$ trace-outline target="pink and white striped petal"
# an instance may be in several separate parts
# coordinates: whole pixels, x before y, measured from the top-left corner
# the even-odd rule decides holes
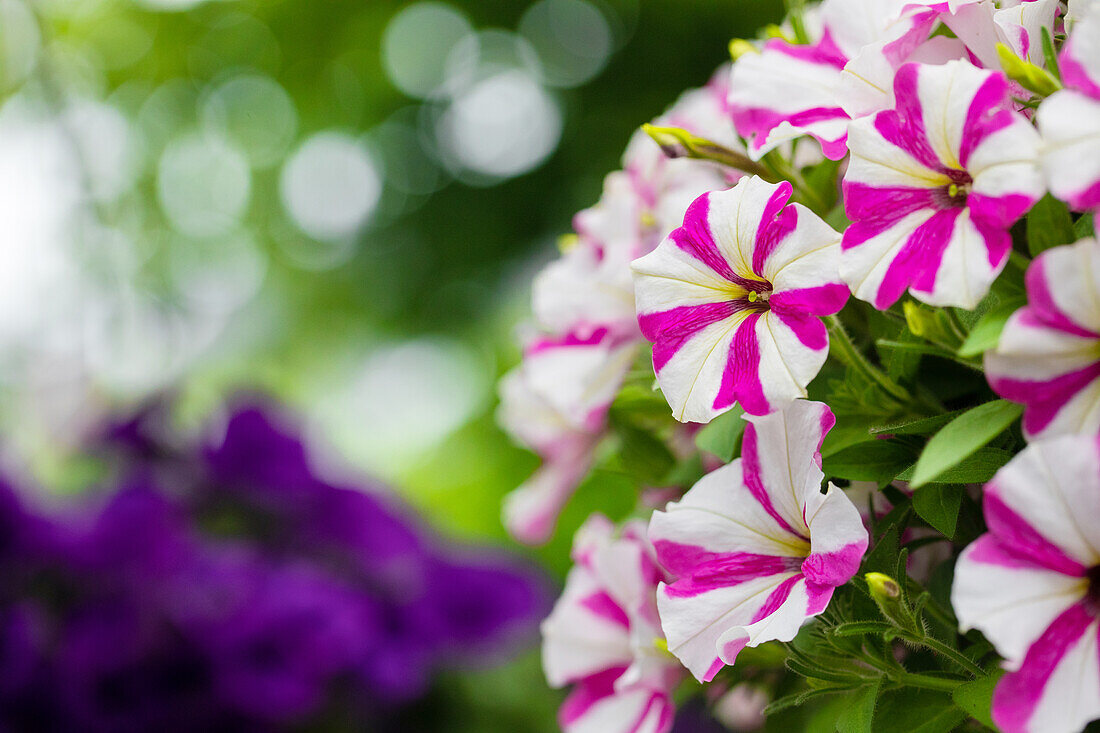
[[[709,681],[723,665],[734,663],[741,649],[775,639],[791,640],[805,621],[826,608],[834,588],[847,582],[858,569],[869,540],[858,511],[841,491],[832,485],[825,494],[821,493],[820,445],[835,419],[825,404],[799,400],[785,410],[761,417],[749,417],[741,458],[704,476],[679,502],[670,503],[663,512],[654,512],[649,532],[661,564],[675,579],[658,587],[658,608],[670,651],[701,681]]]
[[[562,729],[571,733],[636,733],[641,731],[664,733],[671,727],[673,711],[670,691],[684,675],[676,661],[657,647],[661,636],[655,608],[655,588],[662,576],[641,523],[629,523],[618,531],[604,516],[594,515],[580,528],[574,541],[573,556],[576,564],[567,577],[565,590],[543,625],[543,664],[550,686],[576,685],[558,714]]]
[[[768,40],[758,53],[745,53],[735,63],[731,73],[729,101],[736,128],[749,142],[749,153],[757,159],[782,144],[807,134],[818,140],[826,157],[837,161],[847,153],[846,140],[849,114],[844,105],[852,97],[851,80],[842,73],[848,63],[871,44],[890,45],[883,58],[889,58],[894,70],[920,42],[918,28],[901,28],[910,0],[825,0],[820,7],[820,30],[809,45],[792,44],[783,39]],[[928,21],[923,29],[925,38],[932,23]]]
[[[514,439],[540,455],[544,463],[530,479],[506,497],[503,509],[504,524],[517,540],[530,544],[539,544],[550,538],[561,510],[592,465],[595,450],[605,427],[607,411],[635,357],[637,340],[618,335],[607,327],[580,330],[557,337],[544,336],[536,338],[527,348],[522,364],[503,378],[500,384],[501,405],[498,411],[498,422]]]
[[[894,81],[897,108],[852,122],[849,140],[852,157],[844,179],[845,209],[853,223],[844,234],[840,271],[855,296],[885,310],[907,290],[918,300],[937,306],[976,307],[1006,263],[1012,245],[1008,230],[1045,191],[1036,162],[1039,137],[1025,118],[1009,109],[1008,85],[1002,74],[983,70],[960,60],[942,65],[908,64],[900,69]]]
[[[811,135],[819,142],[826,157],[837,161],[845,155],[848,116],[840,106],[838,94],[842,70],[848,59],[827,34],[814,45],[795,45],[781,39],[772,39],[765,44],[759,53],[746,53],[735,62],[732,70],[729,99],[736,129],[748,141],[750,154],[757,159],[784,143],[805,135]]]
[[[951,600],[964,632],[976,627],[995,645],[1010,673],[1000,680],[993,696],[992,716],[999,728],[1007,733],[1071,733],[1100,715],[1100,675],[1097,630],[1100,624],[1100,445],[1095,436],[1074,435],[1034,442],[1003,468],[985,488],[984,511],[989,531],[965,549],[957,562]]]
[[[742,179],[733,190],[704,194],[689,207],[682,227],[674,231],[653,253],[634,262],[636,304],[641,332],[654,343],[653,361],[659,384],[677,419],[686,422],[707,422],[738,403],[750,414],[765,414],[801,397],[827,357],[828,337],[820,317],[841,309],[848,295],[838,276],[839,235],[806,208],[788,202],[792,192],[789,184],[769,184],[756,177]]]
[[[1060,57],[1063,80],[1067,88],[1052,95],[1040,105],[1036,118],[1043,141],[1042,170],[1053,194],[1066,202],[1074,209],[1083,211],[1100,208],[1100,4],[1092,3],[1086,10],[1080,22],[1076,23]]]
[[[1047,250],[1031,263],[1026,277],[1029,304],[1012,315],[1002,333],[996,348],[985,354],[986,375],[991,387],[1002,397],[1025,404],[1023,427],[1029,440],[1074,433],[1100,434],[1100,295],[1100,244],[1093,238],[1076,243]]]

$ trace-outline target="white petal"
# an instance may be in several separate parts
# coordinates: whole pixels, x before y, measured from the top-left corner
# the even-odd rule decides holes
[[[715,399],[720,390],[729,359],[730,345],[737,331],[745,321],[745,311],[706,327],[687,340],[659,372],[658,379],[661,389],[672,410],[672,414],[680,421],[706,423],[726,410],[718,410],[714,408]]]
[[[632,265],[635,276],[637,295],[637,312],[641,314],[656,313],[675,307],[727,301],[742,292],[738,289],[736,293],[730,281],[720,276],[698,259],[667,239],[653,252],[635,261]]]
[[[1100,182],[1100,102],[1075,91],[1062,90],[1049,97],[1041,104],[1036,116],[1042,138],[1042,168],[1052,192],[1063,200],[1072,201]]]
[[[769,200],[780,188],[780,184],[771,184],[754,176],[742,178],[734,188],[729,191],[714,193],[709,196],[707,224],[714,241],[725,260],[739,276],[759,279],[752,266],[757,234],[765,208]]]
[[[623,378],[633,362],[638,346],[633,340],[620,343],[610,332],[598,342],[573,345],[552,345],[528,354],[524,360],[523,368],[532,388],[541,395],[578,430],[591,429],[592,415],[597,412],[602,415],[617,394]]]
[[[935,212],[931,210],[921,210],[911,213],[877,235],[853,247],[841,251],[840,274],[843,281],[849,286],[856,297],[867,302],[875,303],[882,284],[890,267],[900,251],[905,246],[916,229],[930,219]]]
[[[729,586],[686,598],[672,596],[661,586],[658,592],[658,607],[669,649],[697,679],[703,680],[719,655],[719,641],[731,628],[748,626],[774,590],[786,580],[793,577],[795,573],[782,573],[752,579],[733,586]]]
[[[1092,365],[1097,361],[1098,339],[1084,337],[1029,322],[1022,311],[1017,311],[1009,319],[1002,333],[996,350],[987,352],[985,359],[987,371],[993,375],[1024,381],[1045,381]]]
[[[909,4],[910,0],[824,0],[821,5],[822,21],[839,48],[850,56],[865,46],[880,40],[887,34],[887,30],[897,19],[903,8]]]
[[[785,409],[760,417],[746,416],[752,425],[752,436],[746,435],[743,463],[747,463],[744,469],[747,473],[758,467],[760,482],[766,490],[773,506],[793,529],[808,533],[805,510],[807,502],[815,495],[820,496],[820,488],[824,475],[820,466],[819,450],[826,431],[833,421],[831,411],[822,403],[799,400]]]
[[[990,265],[987,243],[972,223],[969,210],[964,210],[956,219],[952,233],[936,274],[933,291],[929,293],[913,288],[909,289],[914,298],[933,306],[951,306],[973,309],[988,293],[990,287],[1007,262],[1008,252],[1004,253],[1001,261],[995,267]]]
[[[1100,563],[1100,457],[1095,436],[1067,436],[1031,444],[1000,471],[986,489],[987,493],[993,491],[1011,508],[1033,526],[1040,534],[1086,567]]]
[[[880,135],[874,127],[873,118],[867,117],[853,121],[849,126],[849,137],[848,142],[851,158],[844,180],[880,188],[901,187],[924,189],[946,186],[951,182],[948,177],[923,165],[905,151],[893,145]]]
[[[566,724],[563,729],[565,733],[665,733],[661,726],[667,717],[671,716],[668,702],[662,693],[643,687],[639,687],[607,696],[595,703],[580,717]],[[659,696],[658,701],[654,702],[654,696]]]
[[[596,673],[619,666],[627,666],[634,660],[627,628],[592,612],[582,604],[583,599],[604,590],[584,567],[574,567],[567,577],[565,589],[550,615],[541,625],[543,638],[542,655],[543,665],[549,684],[553,687],[560,687]]]
[[[775,291],[789,290],[840,282],[839,275],[839,264],[841,235],[807,209],[799,204],[792,204],[798,215],[798,225],[796,230],[781,242],[767,259],[764,275],[772,284]]]
[[[1083,328],[1100,333],[1100,241],[1090,238],[1081,240],[1075,244],[1052,248],[1042,254],[1042,265],[1049,292],[1059,310],[1070,320]]]
[[[1098,651],[1098,624],[1094,622],[1071,649],[1064,656],[1045,685],[1038,705],[1028,722],[1029,731],[1036,733],[1072,733],[1083,729],[1088,722],[1100,716],[1100,655]]]
[[[508,373],[500,380],[499,389],[501,402],[497,414],[497,420],[513,439],[540,454],[555,453],[559,444],[571,442],[577,435],[576,427],[533,387],[524,369],[521,365]]]
[[[1038,167],[1039,148],[1041,143],[1038,133],[1024,117],[1014,116],[1012,123],[988,136],[972,151],[967,163],[968,171],[974,180],[973,191],[992,197],[1000,197],[1011,194],[1018,194],[1037,199],[1045,193],[1045,186]]]
[[[927,139],[938,158],[951,168],[963,169],[958,157],[962,146],[964,126],[972,103],[978,90],[992,74],[963,61],[952,61],[940,66],[925,65],[920,68],[917,89]]]
[[[1031,644],[1041,635],[1056,617],[1082,597],[1082,579],[1034,567],[1012,567],[974,560],[977,545],[971,544],[960,556],[955,569],[951,600],[962,630],[979,629],[1009,663],[1011,670],[1018,667]]]
[[[743,481],[742,459],[737,460],[706,475],[678,502],[670,503],[663,512],[654,512],[650,525],[649,536],[656,545],[662,541],[705,548],[709,552],[746,552],[764,555],[798,557],[809,553],[809,544],[783,529],[750,492]],[[801,529],[801,508],[787,520],[796,530]]]
[[[599,323],[633,327],[635,312],[630,266],[634,251],[622,247],[605,249],[602,256],[592,242],[582,241],[570,251],[544,268],[535,278],[532,285],[533,310],[540,325],[549,331],[566,332],[582,324]]]
[[[785,642],[792,640],[809,617],[807,613],[809,599],[805,580],[800,579],[792,586],[789,597],[773,612],[756,622],[743,627],[735,627],[730,629],[718,640],[717,645],[720,650],[726,650],[732,642],[733,648],[728,651],[735,651],[738,640],[744,640],[745,646],[754,647],[766,642],[776,640]],[[734,664],[734,658],[724,654],[722,658],[728,664]]]
[[[806,515],[810,533],[812,546],[811,551],[814,555],[837,552],[854,545],[862,545],[865,549],[868,539],[866,528],[859,511],[849,496],[836,486],[830,484],[827,493],[810,493],[806,502]]]
[[[770,310],[755,323],[760,355],[760,378],[764,394],[772,408],[779,408],[807,395],[806,387],[818,373],[827,359],[828,353],[827,342],[821,350],[808,347]]]

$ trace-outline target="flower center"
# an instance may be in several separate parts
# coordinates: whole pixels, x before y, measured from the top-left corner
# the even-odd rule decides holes
[[[755,279],[737,278],[735,285],[744,290],[745,294],[732,298],[738,310],[749,310],[757,312],[763,312],[769,310],[769,303],[772,292],[772,286],[770,282]]]
[[[966,171],[956,170],[951,170],[946,173],[951,180],[947,185],[937,189],[934,193],[934,201],[939,209],[964,208],[967,204],[968,197],[972,189],[973,179]]]
[[[1092,567],[1087,571],[1086,576],[1088,584],[1085,600],[1085,604],[1089,611],[1095,616],[1100,617],[1100,564]]]

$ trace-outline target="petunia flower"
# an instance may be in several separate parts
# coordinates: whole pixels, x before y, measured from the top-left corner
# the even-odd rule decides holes
[[[539,337],[528,346],[522,364],[503,378],[500,384],[501,402],[498,421],[514,439],[540,455],[544,462],[530,479],[506,497],[503,511],[505,525],[516,539],[529,544],[545,542],[552,534],[558,515],[577,486],[592,467],[595,449],[602,436],[608,409],[636,353],[635,339],[621,337],[605,327],[573,332],[561,337]]]
[[[1042,138],[1042,168],[1052,193],[1077,210],[1100,209],[1100,4],[1093,3],[1083,8],[1083,17],[1076,23],[1060,57],[1060,65],[1066,89],[1056,92],[1040,105],[1036,118]]]
[[[1095,436],[1064,436],[1032,444],[1006,465],[985,488],[984,513],[989,530],[963,551],[956,566],[951,600],[963,631],[978,628],[1004,658],[1009,673],[998,682],[992,698],[992,718],[1003,733],[1069,733],[1082,729],[1088,721],[1100,717],[1100,656],[1097,649],[1100,626],[1100,447]]]
[[[1029,303],[1010,317],[995,349],[987,352],[985,358],[986,376],[992,388],[1003,397],[1026,405],[1023,421],[1024,434],[1031,439],[1074,433],[1100,434],[1100,244],[1094,239],[1084,239],[1073,245],[1056,247],[1044,252],[1031,263],[1026,276]]]
[[[731,190],[704,194],[688,208],[682,227],[672,232],[653,253],[634,262],[636,299],[639,324],[644,335],[653,343],[653,362],[658,382],[677,420],[706,423],[738,402],[750,414],[764,414],[806,395],[805,388],[824,364],[828,349],[827,330],[819,317],[840,311],[849,294],[837,275],[840,236],[805,207],[788,203],[793,191],[789,183],[771,185],[756,177],[743,179]]]
[[[685,210],[693,200],[705,191],[727,189],[741,174],[706,160],[669,158],[649,135],[639,129],[631,138],[622,160],[623,169],[606,176],[602,194],[597,204],[576,214],[572,223],[578,238],[561,257],[544,268],[534,279],[532,299],[536,321],[543,329],[560,334],[588,324],[599,324],[624,333],[637,333],[633,286],[629,262],[652,251],[667,234],[681,223]],[[725,101],[727,70],[721,68],[706,87],[686,91],[665,114],[653,121],[656,125],[678,127],[734,150],[743,149],[733,129]]]
[[[651,517],[650,534],[660,563],[676,580],[658,587],[658,608],[669,648],[700,681],[709,681],[725,664],[733,664],[742,648],[774,640],[790,641],[805,621],[826,608],[836,587],[848,581],[858,569],[869,539],[857,509],[843,492],[832,484],[824,494],[821,490],[820,445],[836,418],[824,404],[799,400],[784,411],[761,417],[748,417],[741,458],[703,477],[684,497]]]
[[[665,733],[671,728],[673,716],[672,689],[684,676],[682,668],[661,646],[663,639],[656,609],[655,588],[663,576],[656,563],[642,523],[628,522],[618,534],[611,522],[601,515],[592,515],[577,533],[572,554],[575,564],[567,577],[565,590],[543,625],[543,666],[552,687],[575,685],[559,712],[559,721],[565,733]]]
[[[857,109],[861,115],[877,110],[873,107],[887,98],[867,91],[880,71],[891,79],[894,71],[925,42],[937,18],[934,12],[919,13],[912,0],[825,0],[814,18],[818,23],[806,22],[812,43],[796,44],[782,38],[769,39],[757,52],[743,53],[732,66],[729,101],[736,129],[749,143],[749,152],[757,159],[783,143],[805,134],[817,139],[826,157],[837,161],[845,156],[849,115]],[[854,61],[855,67],[846,75],[845,68]]]
[[[1008,83],[1001,73],[978,69],[964,60],[941,65],[907,64],[899,70],[894,83],[897,108],[852,122],[849,134],[851,160],[844,179],[845,209],[853,223],[844,233],[840,272],[855,296],[885,310],[907,290],[918,300],[937,306],[976,307],[1006,263],[1013,243],[1008,230],[1045,191],[1036,162],[1039,136],[1023,116],[1009,109]]]

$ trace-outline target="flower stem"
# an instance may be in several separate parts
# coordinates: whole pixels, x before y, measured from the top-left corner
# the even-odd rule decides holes
[[[817,190],[810,186],[798,170],[784,159],[778,152],[773,150],[764,156],[762,162],[780,179],[789,181],[793,186],[797,194],[808,207],[820,216],[825,216],[830,208]]]
[[[907,634],[902,634],[901,637],[911,642],[925,647],[943,656],[975,677],[981,678],[986,674],[984,670],[960,652],[932,637]]]
[[[912,401],[912,396],[906,389],[895,382],[880,369],[872,364],[853,342],[836,315],[826,317],[826,323],[831,336],[830,346],[834,347],[840,360],[860,373],[871,382],[877,385],[902,404],[907,404]]]
[[[948,679],[910,672],[906,672],[903,674],[899,674],[894,677],[895,681],[903,685],[928,689],[944,691],[952,691],[961,685],[965,681]]]

